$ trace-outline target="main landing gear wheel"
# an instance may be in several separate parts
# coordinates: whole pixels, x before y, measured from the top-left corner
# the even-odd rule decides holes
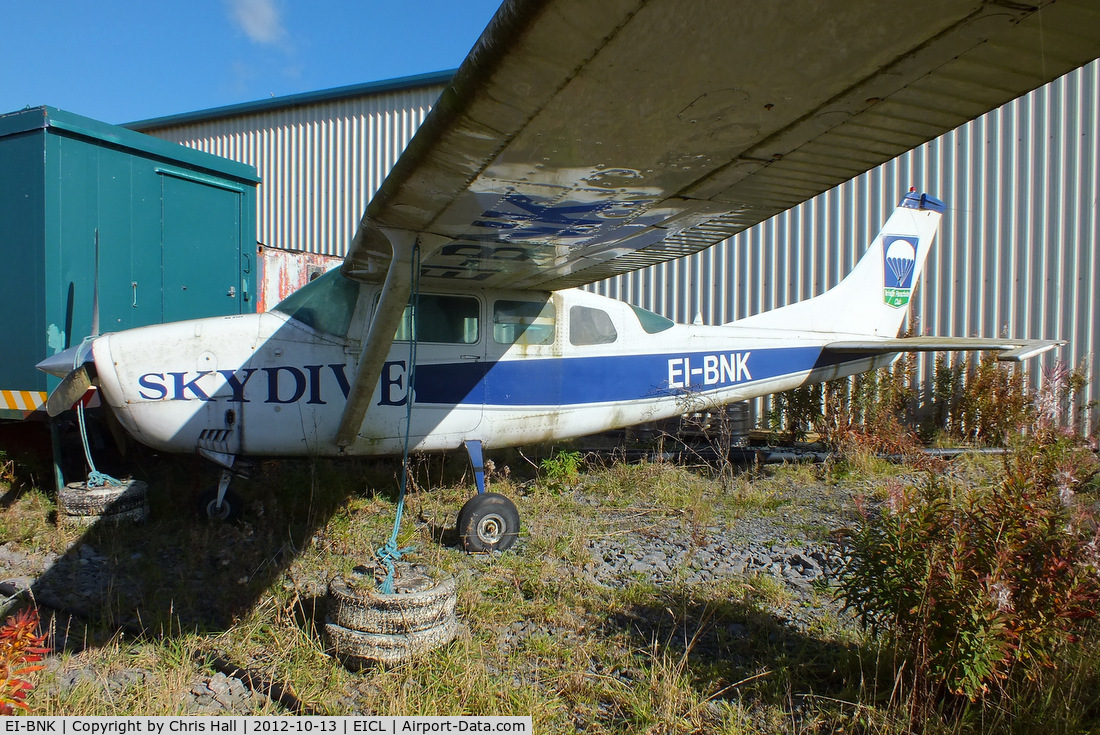
[[[243,507],[243,502],[240,496],[231,490],[227,490],[220,507],[217,502],[218,488],[214,487],[203,492],[199,501],[199,512],[202,517],[209,520],[217,520],[225,522],[233,522],[240,518]]]
[[[520,528],[520,520],[518,510],[510,499],[497,493],[486,492],[471,497],[464,505],[458,515],[456,531],[464,550],[471,553],[507,550],[516,542]]]

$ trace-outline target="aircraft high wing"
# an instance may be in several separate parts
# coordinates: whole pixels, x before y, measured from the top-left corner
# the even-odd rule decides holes
[[[1093,1],[1067,0],[1028,3],[951,0],[912,3],[848,0],[842,5],[805,0],[779,3],[690,0],[505,2],[368,207],[344,272],[351,277],[384,274],[390,248],[376,235],[397,229],[421,238],[424,278],[549,290],[582,285],[699,250],[766,219],[968,121],[1096,57],[1100,7]]]
[[[380,310],[379,330],[363,348],[376,356],[394,329],[407,296],[412,246],[418,242],[422,278],[471,285],[553,289],[581,285],[701,250],[878,165],[1097,57],[1100,52],[1100,4],[1090,0],[1027,3],[939,0],[925,4],[855,0],[840,5],[810,1],[776,3],[663,0],[507,2],[500,9],[368,207],[343,270],[348,277],[370,279],[389,274],[391,308]],[[355,385],[337,441],[349,443],[362,418],[382,365],[366,359]]]
[[[93,342],[95,374],[105,402],[138,440],[168,450],[201,452],[227,468],[212,508],[223,508],[230,469],[241,455],[366,454],[399,451],[405,436],[416,450],[468,447],[477,466],[481,448],[576,436],[677,414],[687,398],[726,403],[885,365],[908,349],[995,349],[1012,358],[1050,348],[1054,341],[896,338],[945,206],[933,197],[910,192],[852,272],[839,286],[814,299],[717,327],[690,327],[571,287],[692,253],[739,232],[1100,56],[1100,0],[930,0],[919,5],[879,0],[756,2],[748,0],[527,0],[505,2],[366,209],[345,264],[265,314],[189,322],[108,335]],[[472,548],[507,548],[517,529],[504,522],[505,534],[479,536],[480,522],[499,513],[473,499],[460,515],[460,531]]]

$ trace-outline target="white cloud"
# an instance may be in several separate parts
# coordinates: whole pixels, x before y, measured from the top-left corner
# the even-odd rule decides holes
[[[264,44],[278,44],[286,38],[287,34],[280,18],[279,10],[276,6],[276,0],[226,0],[232,19],[245,33],[253,42]]]

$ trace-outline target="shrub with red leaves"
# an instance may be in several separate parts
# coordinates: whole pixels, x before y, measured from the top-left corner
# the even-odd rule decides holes
[[[0,629],[0,714],[12,715],[16,708],[27,710],[25,698],[34,685],[24,677],[44,667],[38,663],[49,650],[43,646],[45,635],[39,634],[39,616],[36,609],[27,608],[9,618]]]

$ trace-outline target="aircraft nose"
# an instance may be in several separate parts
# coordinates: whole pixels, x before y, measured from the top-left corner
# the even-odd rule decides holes
[[[47,414],[52,418],[73,407],[93,384],[94,366],[92,342],[86,341],[77,346],[69,348],[38,363],[36,368],[54,376],[61,377],[61,381],[50,394],[46,403]]]
[[[50,356],[36,364],[37,369],[60,378],[64,378],[77,367],[94,362],[94,354],[91,342],[84,342],[81,344],[67,349]]]

